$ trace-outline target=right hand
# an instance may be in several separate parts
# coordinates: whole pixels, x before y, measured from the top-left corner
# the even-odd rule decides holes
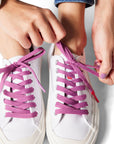
[[[14,39],[19,42],[19,43],[22,47],[27,49],[31,47],[31,43],[32,44],[36,46],[40,46],[43,42],[44,41],[50,43],[55,43],[59,41],[64,37],[66,33],[62,25],[57,19],[52,12],[48,9],[37,7],[15,0],[8,0],[0,10],[0,29],[1,29],[7,33],[8,35]]]

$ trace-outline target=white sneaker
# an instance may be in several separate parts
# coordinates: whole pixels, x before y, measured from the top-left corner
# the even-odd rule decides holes
[[[96,101],[98,101],[92,88],[90,84],[89,83],[88,76],[86,71],[88,71],[94,74],[94,75],[98,75],[97,73],[92,70],[88,69],[88,65],[82,64],[85,63],[85,57],[83,56],[77,56],[75,55],[73,56],[67,47],[63,45],[59,42],[57,45],[60,50],[61,50],[62,54],[60,55],[53,55],[54,49],[54,45],[50,48],[49,57],[49,71],[50,75],[49,86],[49,94],[47,110],[46,124],[47,129],[47,133],[48,139],[50,144],[95,144],[96,139],[97,137],[99,126],[99,114],[98,105]]]
[[[1,89],[0,98],[0,144],[42,144],[44,139],[45,131],[45,115],[44,106],[41,89],[41,86],[38,80],[40,78],[41,61],[40,57],[42,56],[44,52],[44,48],[40,48],[38,49],[37,49],[25,56],[17,56],[12,58],[8,60],[3,58],[1,54],[0,57],[0,91]],[[38,75],[38,79],[37,78]]]

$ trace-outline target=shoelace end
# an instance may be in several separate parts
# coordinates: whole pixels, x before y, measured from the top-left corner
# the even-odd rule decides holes
[[[99,101],[94,91],[91,92],[91,93],[94,97],[97,102],[99,103]]]

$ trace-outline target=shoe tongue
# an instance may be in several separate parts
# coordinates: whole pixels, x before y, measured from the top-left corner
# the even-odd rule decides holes
[[[83,55],[79,55],[81,56],[74,54],[72,54],[76,61],[83,63],[85,63],[85,56]],[[63,61],[67,61],[67,59],[63,54],[59,55],[65,60]]]
[[[16,56],[11,58],[8,60],[12,63],[16,62],[21,58],[24,56]]]

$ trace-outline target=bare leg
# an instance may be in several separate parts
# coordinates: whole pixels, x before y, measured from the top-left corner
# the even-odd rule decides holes
[[[58,8],[59,12],[59,18],[63,25],[67,33],[66,37],[62,40],[63,43],[68,46],[70,50],[74,53],[78,55],[81,55],[83,52],[84,47],[86,46],[86,42],[87,40],[85,31],[84,22],[84,16],[85,8],[85,4],[81,3],[61,3]],[[60,50],[59,52],[58,48],[55,48],[55,54],[60,54]]]
[[[0,30],[0,52],[3,56],[4,58],[8,59],[15,56],[21,55],[25,55],[30,52],[29,51],[28,49],[23,49],[25,48],[21,47],[19,43],[10,37],[1,29]]]

